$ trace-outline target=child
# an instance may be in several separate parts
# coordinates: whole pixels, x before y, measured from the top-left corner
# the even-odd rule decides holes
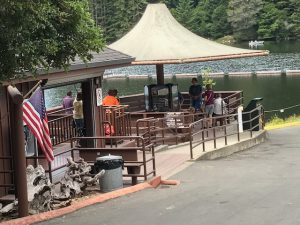
[[[215,96],[217,97],[214,101],[214,112],[213,116],[216,117],[224,116],[226,113],[225,114],[225,110],[226,104],[222,98],[221,94],[219,93]],[[215,120],[216,124],[219,120],[220,123],[220,127],[221,126],[224,124],[225,120],[225,118],[224,117],[222,118],[218,118]]]

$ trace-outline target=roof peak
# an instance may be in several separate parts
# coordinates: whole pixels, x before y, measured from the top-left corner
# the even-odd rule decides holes
[[[136,58],[135,62],[132,64],[163,64],[182,63],[202,61],[220,60],[220,59],[244,57],[263,55],[267,55],[267,51],[257,51],[237,48],[220,44],[216,42],[200,37],[187,29],[178,22],[172,15],[164,3],[150,3],[147,7],[140,21],[135,25],[133,29],[120,39],[109,46],[111,48],[132,56]]]

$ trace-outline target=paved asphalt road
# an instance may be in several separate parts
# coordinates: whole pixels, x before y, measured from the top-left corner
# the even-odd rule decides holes
[[[38,224],[56,225],[60,224],[69,225],[139,225],[143,224],[156,225],[281,225],[300,224],[300,127],[293,127],[270,132],[269,139],[266,143],[246,151],[222,159],[211,161],[201,161],[194,164],[172,178],[181,180],[181,185],[176,187],[163,186],[155,190],[151,189],[85,208],[69,215]]]

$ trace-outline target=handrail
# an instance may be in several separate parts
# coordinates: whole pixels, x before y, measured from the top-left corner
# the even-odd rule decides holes
[[[85,151],[96,151],[94,152],[109,151],[113,152],[116,151],[124,151],[128,150],[129,151],[134,150],[143,152],[142,153],[142,161],[138,160],[137,159],[136,163],[142,163],[143,171],[144,172],[140,175],[135,174],[128,174],[124,176],[139,177],[144,177],[144,180],[147,180],[149,175],[152,174],[156,176],[155,154],[154,149],[154,145],[153,143],[147,144],[145,143],[145,139],[143,137],[139,136],[109,136],[111,137],[103,136],[98,136],[96,137],[73,137],[71,140],[71,149],[84,152]],[[102,148],[96,147],[92,148],[90,147],[86,148],[82,147],[78,148],[79,147],[73,147],[73,141],[78,140],[105,140],[116,139],[126,139],[130,140],[134,139],[136,142],[137,146],[135,147],[117,147],[117,146],[113,148],[101,147]],[[149,172],[146,171],[150,168],[147,168],[147,163],[149,163],[152,162],[152,170]],[[146,154],[146,152],[151,154],[151,158],[147,159]],[[127,161],[124,162],[127,163]],[[131,160],[130,163],[132,163]]]
[[[74,107],[69,107],[71,108],[66,108],[55,110],[52,111],[48,113],[48,116],[52,116],[54,114],[58,114],[56,113],[62,112],[66,113],[66,112],[74,109]]]
[[[75,136],[76,132],[76,130],[72,123],[73,123],[73,118],[72,114],[62,114],[64,115],[60,117],[52,120],[49,120],[48,124],[52,143],[53,146],[57,145],[61,143],[69,141],[71,137]]]
[[[202,129],[198,131],[194,132],[193,133],[193,128],[199,124],[203,126],[209,118],[204,118],[202,119],[194,122],[189,125],[189,130],[190,152],[190,158],[193,159],[193,149],[198,146],[202,144],[203,146],[203,151],[205,151],[205,143],[209,141],[214,141],[214,148],[216,148],[216,140],[221,138],[225,138],[225,145],[227,145],[227,137],[234,135],[237,135],[238,141],[239,142],[240,140],[239,125],[237,122],[236,126],[237,126],[236,132],[233,132],[229,134],[227,132],[226,127],[231,126],[228,124],[226,124],[222,126],[218,126],[218,128],[223,128],[224,130],[224,135],[219,135],[221,136],[216,137],[215,132],[216,127]],[[260,126],[260,121],[254,126],[252,125],[253,121],[264,117],[264,111],[262,105],[260,105],[253,109],[252,110],[247,112],[243,112],[242,115],[249,115],[250,118],[248,120],[244,120],[242,124],[248,123],[250,124],[250,128],[246,130],[250,131],[250,133],[251,139],[253,135],[253,130]],[[236,114],[232,114],[215,117],[212,119],[223,119],[225,122],[227,118],[238,116],[237,112]],[[213,137],[204,139],[204,134],[208,132],[208,131],[212,130],[213,132]],[[200,140],[194,141],[192,137],[202,134],[202,139]],[[259,112],[258,114],[253,117],[251,116],[255,112]],[[193,146],[193,144],[197,143],[197,144]]]
[[[62,120],[62,119],[72,117],[73,119],[73,115],[71,114],[67,114],[69,115],[65,115],[61,117],[51,120],[48,121],[48,123],[54,123],[54,122]]]

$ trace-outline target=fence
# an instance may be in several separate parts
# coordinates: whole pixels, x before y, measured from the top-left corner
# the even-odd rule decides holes
[[[54,156],[56,159],[61,156],[66,155],[62,158],[65,162],[66,156],[70,156],[74,159],[84,156],[83,157],[87,163],[94,163],[96,159],[99,155],[99,153],[104,154],[102,153],[121,154],[119,155],[125,154],[125,167],[135,166],[143,168],[141,174],[124,174],[123,177],[143,177],[146,181],[149,175],[153,174],[154,176],[156,175],[155,158],[154,148],[153,144],[146,144],[144,138],[136,136],[113,136],[109,137],[77,137],[71,138],[70,144],[70,148],[61,152],[54,153]],[[35,168],[38,164],[42,164],[45,169],[45,172],[49,174],[49,178],[52,183],[54,179],[52,174],[55,172],[64,169],[66,166],[66,162],[62,163],[61,165],[54,167],[52,163],[48,162],[46,164],[46,159],[44,155],[40,156],[32,156],[26,157],[27,164],[34,164]],[[134,146],[119,146],[118,141],[115,141],[111,148],[107,147],[99,148],[96,147],[92,148],[79,148],[74,146],[74,142],[77,140],[82,141],[89,141],[94,142],[97,140],[101,140],[109,142],[113,139],[114,140],[127,140],[134,144]],[[142,153],[142,158],[139,160],[138,155],[137,151]],[[147,164],[151,163],[152,167]],[[129,154],[129,158],[126,158],[128,156]],[[75,153],[79,153],[79,155]]]
[[[141,119],[137,120],[136,125],[137,136],[141,136],[149,143],[153,143],[154,145],[165,144],[177,144],[180,142],[184,142],[188,138],[189,130],[189,124],[200,118],[204,118],[204,114],[200,112],[195,113],[183,112],[173,112],[165,114],[165,118],[149,118]]]
[[[74,126],[73,125],[73,115],[69,112],[73,109],[71,108],[67,108],[69,109],[60,109],[52,111],[48,113],[48,123],[52,145],[55,146],[65,142],[68,142],[72,137],[76,135],[76,130]]]
[[[206,149],[206,144],[211,141],[213,141],[214,148],[217,148],[217,140],[223,138],[224,138],[224,142],[225,146],[228,145],[228,137],[235,135],[237,136],[237,141],[240,142],[240,131],[239,126],[241,126],[237,120],[233,119],[238,117],[237,113],[232,114],[216,117],[213,118],[214,122],[217,120],[222,120],[226,123],[220,126],[214,126],[210,128],[208,126],[208,118],[204,118],[193,123],[189,124],[190,150],[190,158],[193,159],[194,155],[193,149],[201,145],[203,153]],[[262,106],[259,106],[254,109],[248,112],[243,112],[242,115],[243,118],[249,118],[242,121],[243,127],[249,127],[246,130],[250,132],[250,136],[252,139],[254,130],[258,130],[264,126],[264,111]],[[216,129],[223,131],[221,134],[217,135]],[[234,122],[229,124],[228,121]]]
[[[109,137],[80,137],[72,138],[71,147],[73,151],[78,151],[80,156],[87,162],[94,163],[96,158],[100,156],[111,154],[121,155],[123,158],[125,167],[142,167],[142,174],[132,174],[130,173],[122,175],[125,177],[143,177],[146,181],[149,175],[153,174],[155,177],[156,173],[155,157],[154,146],[152,143],[147,143],[143,137],[137,136],[113,136]],[[107,147],[81,148],[75,148],[72,142],[76,140],[89,141],[95,142],[93,141],[102,140],[106,141],[109,143],[112,139],[114,144],[110,148],[106,146]],[[141,160],[139,155],[139,151],[141,154]]]
[[[119,105],[117,106],[101,106],[102,116],[103,114],[103,119],[102,119],[105,130],[105,134],[107,135],[116,136],[130,136],[131,134],[131,127],[130,122],[131,118],[130,117],[130,113],[125,112],[125,111],[128,107],[128,105]]]

